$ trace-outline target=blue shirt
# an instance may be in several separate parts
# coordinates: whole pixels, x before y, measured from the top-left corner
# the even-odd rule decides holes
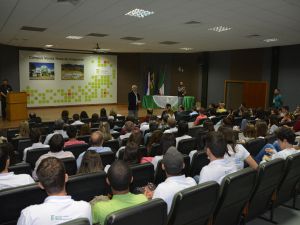
[[[98,153],[107,152],[111,152],[111,148],[107,147],[99,146],[91,146],[93,147],[89,147],[87,150],[87,151],[92,150],[97,152]],[[85,153],[86,152],[82,152],[78,157],[76,161],[77,166],[78,170],[80,166],[81,165],[82,159]]]

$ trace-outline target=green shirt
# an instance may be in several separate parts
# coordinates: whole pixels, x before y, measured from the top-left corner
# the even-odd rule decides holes
[[[118,210],[133,206],[147,201],[147,198],[142,194],[136,195],[129,192],[129,193],[121,195],[114,195],[112,199],[107,201],[102,201],[98,202],[92,206],[93,223],[99,223],[102,225],[104,225],[105,220],[107,215]]]

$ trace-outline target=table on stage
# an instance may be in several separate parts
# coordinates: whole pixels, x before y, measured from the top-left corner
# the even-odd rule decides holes
[[[144,96],[143,97],[142,104],[143,108],[165,108],[165,106],[167,103],[171,104],[172,107],[177,107],[178,105],[178,97],[176,96],[168,96],[152,95],[146,95]],[[184,99],[183,104],[185,108],[185,110],[191,110],[195,103],[195,97],[193,96],[185,96]]]

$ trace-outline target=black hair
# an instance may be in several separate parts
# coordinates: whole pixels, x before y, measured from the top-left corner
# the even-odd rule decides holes
[[[99,115],[97,113],[93,113],[91,117],[91,123],[97,123],[99,120]]]
[[[123,160],[129,165],[135,164],[139,164],[140,161],[142,157],[141,156],[138,151],[139,145],[137,143],[133,142],[128,142],[125,147],[124,152]]]
[[[149,128],[150,132],[152,132],[158,129],[158,123],[156,121],[152,121],[152,119],[149,123]]]
[[[163,156],[171,146],[176,146],[176,140],[174,134],[170,133],[164,133],[161,138],[160,140],[160,144],[162,152]]]
[[[36,143],[40,142],[40,138],[42,133],[41,134],[41,129],[39,128],[32,128],[30,131],[30,138],[32,142],[32,143]]]
[[[85,119],[89,118],[87,112],[86,111],[82,111],[80,114],[80,119]]]
[[[101,108],[100,113],[100,117],[107,117],[107,112],[105,108]]]
[[[50,151],[53,152],[58,152],[62,150],[64,145],[64,139],[62,135],[60,134],[54,134],[49,141]]]
[[[171,104],[167,103],[166,106],[166,108],[170,107],[171,109]]]
[[[180,137],[184,135],[188,134],[189,129],[188,124],[187,122],[181,121],[178,123],[178,135],[176,136]]]
[[[205,148],[209,148],[212,154],[217,158],[223,158],[225,154],[227,151],[227,144],[224,137],[221,132],[217,132],[213,131],[215,132],[210,132],[206,135],[205,142]]]
[[[206,130],[210,132],[213,131],[215,131],[213,122],[211,121],[213,120],[207,119],[205,121],[204,119],[203,126],[204,130]]]
[[[218,131],[222,133],[224,137],[226,142],[227,142],[227,144],[231,145],[232,148],[234,152],[236,152],[235,150],[236,142],[233,129],[229,127],[226,127],[222,126],[220,127],[219,127]]]
[[[271,116],[270,114],[269,120],[270,122],[268,123],[272,126],[273,125],[279,126],[279,119],[277,115],[273,114]]]
[[[6,167],[6,163],[9,158],[9,154],[8,149],[3,147],[4,146],[0,146],[0,172],[4,171]]]
[[[75,113],[77,114],[73,114],[73,120],[76,121],[80,120],[79,114]]]
[[[112,188],[117,191],[123,191],[128,190],[132,179],[132,173],[130,168],[128,164],[121,160],[118,160],[114,162],[109,169],[107,175],[109,181]]]
[[[71,126],[73,125],[69,126],[68,126],[66,130],[67,134],[69,138],[75,138],[77,134],[77,130],[76,126]]]
[[[282,141],[284,141],[285,138],[289,144],[294,144],[296,135],[295,134],[291,129],[284,127],[282,127],[276,131],[277,138]]]

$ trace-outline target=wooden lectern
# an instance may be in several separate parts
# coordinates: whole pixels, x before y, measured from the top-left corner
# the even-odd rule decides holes
[[[7,96],[7,105],[6,109],[7,113],[7,118],[9,121],[22,120],[27,120],[28,115],[27,110],[27,93],[25,92],[9,92]]]

